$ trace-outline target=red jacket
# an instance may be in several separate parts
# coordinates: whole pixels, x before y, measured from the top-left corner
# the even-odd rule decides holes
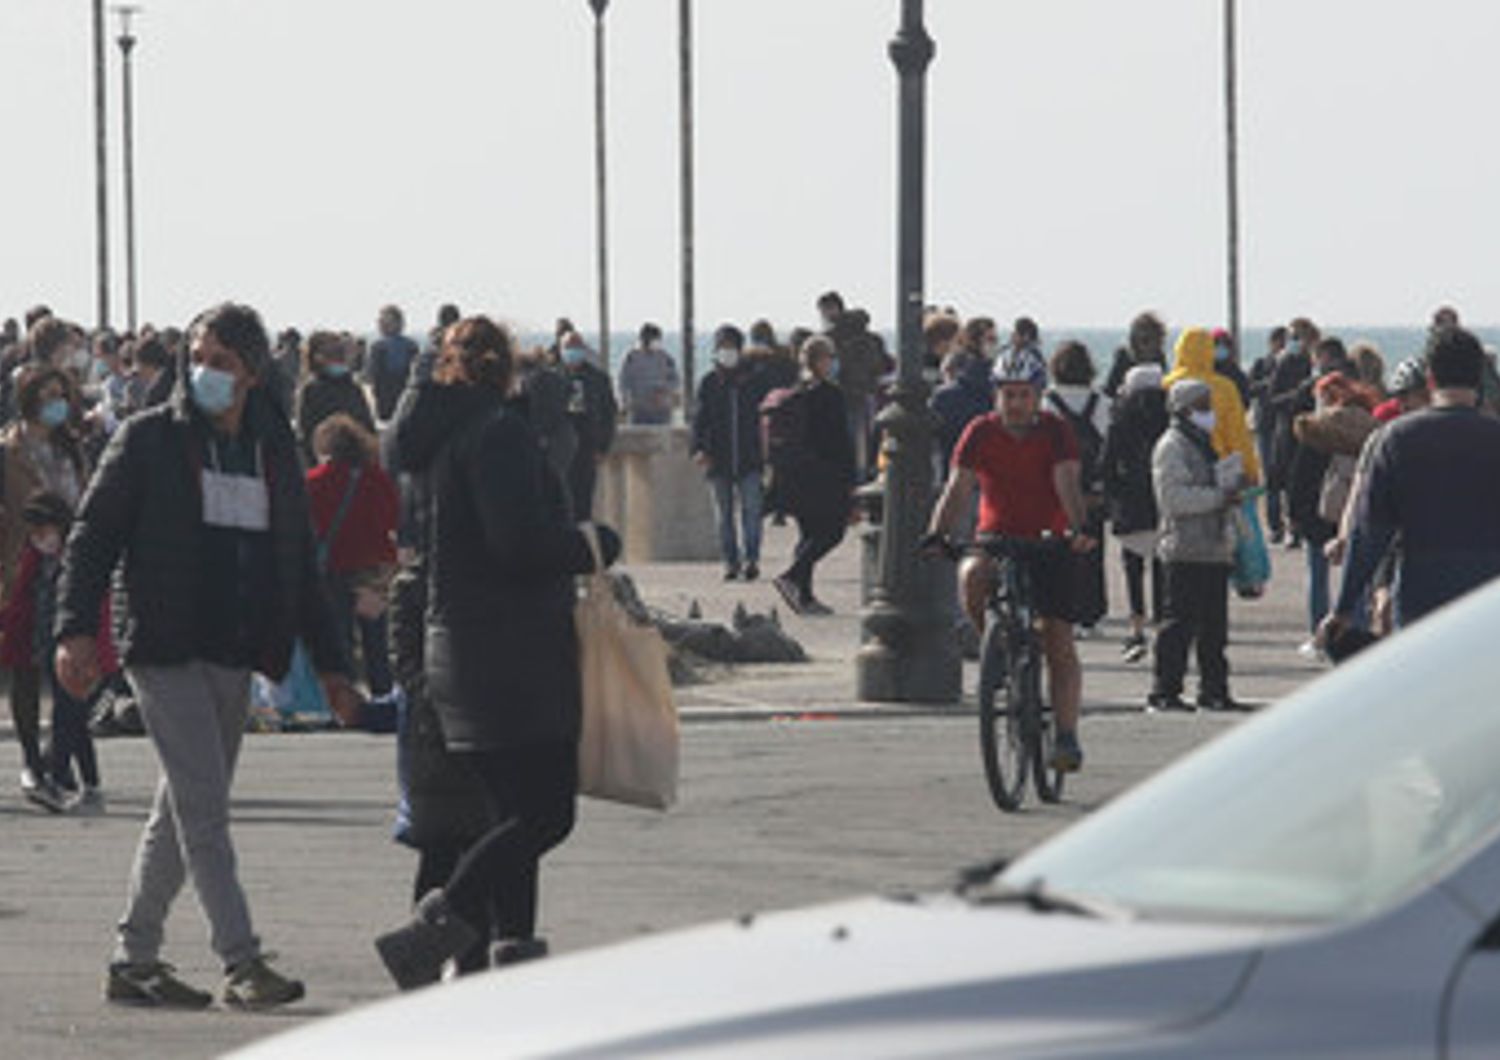
[[[365,464],[356,490],[337,535],[329,550],[328,570],[333,573],[350,573],[395,563],[396,557],[394,538],[399,514],[399,498],[392,478],[377,464]],[[307,489],[314,530],[320,541],[325,537],[343,499],[351,472],[350,465],[330,460],[307,472]]]
[[[37,665],[34,654],[36,582],[41,566],[41,553],[28,541],[23,548],[10,596],[0,611],[0,667],[9,670],[28,669]],[[113,640],[110,595],[106,592],[101,603],[96,649],[98,662],[102,673],[107,675],[119,670],[119,659]]]

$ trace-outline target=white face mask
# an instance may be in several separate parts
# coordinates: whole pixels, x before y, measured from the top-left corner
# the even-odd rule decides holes
[[[740,359],[740,351],[733,347],[722,347],[715,350],[715,359],[717,364],[723,368],[730,369],[736,367]]]
[[[1193,424],[1206,433],[1212,433],[1216,423],[1216,417],[1213,409],[1207,410],[1196,410],[1190,413],[1188,418]]]

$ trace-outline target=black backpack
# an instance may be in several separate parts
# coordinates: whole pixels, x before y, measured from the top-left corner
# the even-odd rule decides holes
[[[1105,439],[1098,429],[1094,418],[1100,396],[1098,392],[1091,392],[1082,411],[1073,411],[1056,391],[1049,391],[1047,396],[1052,407],[1069,423],[1078,441],[1081,467],[1080,482],[1084,495],[1096,494],[1102,491],[1102,477],[1101,458]]]

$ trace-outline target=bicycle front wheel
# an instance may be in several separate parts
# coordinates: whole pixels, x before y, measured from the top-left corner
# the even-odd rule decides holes
[[[1006,647],[1007,633],[1002,622],[992,616],[981,642],[978,702],[981,748],[986,778],[993,801],[1002,811],[1013,812],[1020,808],[1027,779],[1028,761],[1016,713],[1010,709],[1010,695],[1008,691]]]

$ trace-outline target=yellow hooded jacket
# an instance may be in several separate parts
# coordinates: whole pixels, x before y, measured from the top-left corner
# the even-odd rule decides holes
[[[1211,438],[1215,450],[1221,458],[1235,452],[1241,454],[1245,471],[1251,485],[1261,482],[1261,472],[1255,446],[1238,390],[1232,381],[1216,372],[1214,368],[1214,344],[1210,331],[1202,328],[1189,328],[1182,332],[1175,345],[1175,367],[1163,380],[1163,388],[1169,390],[1176,381],[1189,378],[1201,381],[1210,387],[1215,423]]]

